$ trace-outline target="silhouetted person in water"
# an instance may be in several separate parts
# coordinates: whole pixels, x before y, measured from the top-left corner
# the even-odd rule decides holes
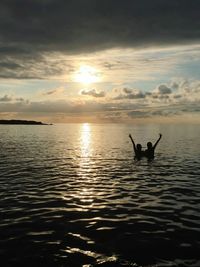
[[[147,159],[150,160],[154,159],[154,152],[156,147],[162,136],[162,134],[159,134],[159,138],[158,139],[154,145],[153,146],[151,142],[148,142],[147,144],[147,148],[144,152],[145,157],[149,158]]]
[[[134,151],[135,153],[135,157],[134,158],[138,160],[140,160],[144,155],[144,151],[142,151],[142,147],[141,144],[139,144],[135,145],[135,143],[131,135],[132,134],[129,134],[129,138],[131,139],[133,146]]]

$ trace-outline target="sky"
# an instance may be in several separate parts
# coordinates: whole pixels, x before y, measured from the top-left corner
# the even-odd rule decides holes
[[[169,122],[183,122],[200,123],[200,22],[199,18],[200,6],[200,0],[53,0],[1,0],[0,7],[0,119],[31,119],[47,122],[96,122],[101,123]]]

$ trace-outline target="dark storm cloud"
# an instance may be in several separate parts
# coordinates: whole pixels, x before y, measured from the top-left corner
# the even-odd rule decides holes
[[[0,54],[8,55],[15,54],[21,55],[29,53],[35,53],[43,51],[61,51],[71,53],[87,52],[114,47],[140,47],[152,45],[163,45],[177,43],[194,42],[199,41],[200,33],[200,22],[199,18],[200,0],[153,0],[155,1],[144,0],[71,0],[1,0],[0,5]]]

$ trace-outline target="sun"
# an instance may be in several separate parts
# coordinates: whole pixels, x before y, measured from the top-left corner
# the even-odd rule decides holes
[[[76,72],[75,77],[75,81],[81,83],[86,84],[90,84],[95,83],[99,81],[99,75],[96,69],[92,67],[87,65],[82,65],[84,66],[80,66],[79,70]]]

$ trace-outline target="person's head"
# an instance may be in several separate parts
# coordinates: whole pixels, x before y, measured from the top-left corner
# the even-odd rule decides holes
[[[152,143],[150,142],[147,143],[147,148],[150,149],[152,148]]]
[[[138,151],[141,151],[142,147],[141,144],[137,144],[136,147]]]

